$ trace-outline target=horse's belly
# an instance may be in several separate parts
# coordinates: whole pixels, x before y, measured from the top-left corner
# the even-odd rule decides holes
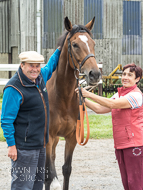
[[[51,122],[50,121],[49,132],[52,136],[56,136],[65,137],[71,133],[75,132],[76,128],[76,121],[75,121],[72,119],[64,120],[66,119],[60,118],[58,120]]]
[[[76,108],[75,110],[71,109],[63,109],[65,108],[59,109],[59,107],[56,107],[58,108],[52,109],[50,111],[50,129],[49,127],[50,131],[49,129],[51,135],[54,136],[58,136],[65,137],[70,134],[74,132],[75,132],[76,128],[76,124],[78,116],[78,111]],[[56,109],[56,113],[54,110]]]
[[[76,124],[74,123],[67,124],[63,123],[57,133],[57,136],[64,137],[65,137],[74,132],[75,132],[76,128]]]

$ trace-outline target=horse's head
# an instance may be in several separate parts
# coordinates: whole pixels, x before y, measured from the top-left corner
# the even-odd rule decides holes
[[[69,33],[67,37],[68,41],[68,46],[69,60],[70,66],[74,69],[79,69],[82,74],[83,72],[86,76],[86,80],[88,85],[95,85],[100,79],[101,74],[96,62],[95,56],[95,52],[94,48],[95,44],[94,40],[91,38],[91,34],[90,30],[92,29],[95,19],[95,17],[87,24],[85,26],[79,25],[75,25],[73,27],[67,16],[64,21],[66,30],[70,32]]]

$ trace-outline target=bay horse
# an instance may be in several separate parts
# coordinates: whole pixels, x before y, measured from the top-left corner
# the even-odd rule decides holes
[[[63,190],[69,190],[69,180],[72,168],[71,165],[73,152],[75,147],[77,143],[76,138],[76,124],[78,116],[79,108],[79,101],[74,89],[77,87],[77,83],[76,79],[79,77],[79,70],[86,75],[86,80],[89,85],[95,85],[99,81],[100,77],[100,71],[98,67],[94,56],[95,54],[94,48],[95,44],[94,40],[91,38],[91,34],[90,30],[92,29],[95,19],[95,17],[87,24],[85,26],[79,25],[74,25],[73,27],[70,21],[67,16],[64,21],[66,31],[59,40],[59,44],[61,47],[61,53],[59,59],[58,65],[50,80],[47,82],[46,86],[48,90],[49,102],[50,115],[49,124],[49,141],[46,147],[45,182],[45,190],[50,190],[51,182],[55,190],[61,190],[61,187],[57,177],[55,166],[55,156],[56,158],[55,149],[60,137],[64,137],[66,142],[65,145],[65,162],[62,168],[64,178],[63,185]]]

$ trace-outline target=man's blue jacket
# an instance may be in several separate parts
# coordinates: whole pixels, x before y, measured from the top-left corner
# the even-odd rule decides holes
[[[22,132],[22,127],[21,130],[21,134],[16,135],[19,136],[19,139],[17,139],[17,144],[15,138],[16,140],[15,134],[16,136],[15,126],[18,127],[18,122],[19,124],[20,120],[17,121],[17,117],[21,118],[22,114],[19,117],[19,110],[22,110],[23,98],[21,93],[17,90],[14,88],[10,86],[9,86],[4,90],[2,107],[1,122],[1,126],[3,130],[4,136],[6,139],[8,146],[11,146],[19,144],[20,139],[20,135],[22,135],[23,132],[24,134],[25,140],[22,148],[22,142],[21,145],[20,144],[18,148],[19,148],[26,149],[36,149],[41,147],[41,144],[43,147],[43,143],[39,144],[32,145],[31,143],[33,142],[32,140],[32,136],[28,139],[26,139],[27,137],[27,132],[28,134],[27,128]],[[57,49],[51,57],[45,67],[41,68],[41,74],[40,74],[42,79],[45,84],[42,84],[45,86],[47,81],[51,78],[53,71],[56,69],[58,62],[60,54],[60,50]],[[30,138],[31,140],[30,142],[29,140],[29,145],[28,145],[28,141]],[[11,84],[11,80],[7,83]],[[39,89],[39,85],[37,85],[37,89]],[[37,118],[36,113],[36,109],[35,111],[35,115]],[[25,76],[25,74],[23,78],[27,77]],[[25,145],[28,147],[25,148]],[[28,105],[27,103],[26,107]],[[23,111],[25,109],[24,107]],[[48,113],[47,113],[48,115],[50,114]],[[23,123],[22,121],[21,125]],[[31,147],[29,146],[31,144]],[[39,137],[40,139],[40,134]],[[47,144],[47,139],[46,142]],[[27,141],[27,144],[25,144],[26,143]]]

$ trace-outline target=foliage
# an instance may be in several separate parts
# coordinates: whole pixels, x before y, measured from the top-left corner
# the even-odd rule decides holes
[[[0,99],[2,99],[3,98],[3,94],[0,94]]]
[[[0,97],[0,111],[2,107],[2,99]]]
[[[115,93],[107,93],[107,98],[111,98]],[[103,97],[106,97],[105,92],[103,92]]]

